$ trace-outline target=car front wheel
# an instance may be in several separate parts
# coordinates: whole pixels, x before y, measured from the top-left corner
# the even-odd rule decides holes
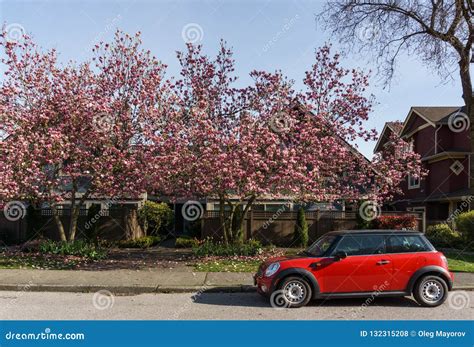
[[[276,308],[298,308],[304,306],[311,300],[312,292],[311,287],[305,279],[298,277],[288,277],[283,280],[275,291],[271,294],[270,301],[271,305]]]
[[[420,305],[428,307],[435,307],[441,305],[447,299],[448,293],[448,287],[445,280],[438,276],[429,275],[421,278],[417,283],[414,289],[414,296],[416,300]]]

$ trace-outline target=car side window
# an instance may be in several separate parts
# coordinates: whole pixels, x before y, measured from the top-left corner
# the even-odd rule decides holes
[[[353,255],[365,255],[380,254],[385,253],[385,241],[383,235],[345,235],[340,241],[337,246],[333,253],[334,254],[338,252],[345,252],[348,256]]]
[[[429,244],[423,240],[423,238],[417,235],[393,235],[388,237],[387,242],[387,253],[406,253],[415,252],[430,251],[432,250]]]

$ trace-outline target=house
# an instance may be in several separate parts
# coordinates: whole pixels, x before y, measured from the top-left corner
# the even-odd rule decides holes
[[[402,183],[403,195],[396,197],[386,208],[396,210],[426,211],[427,225],[442,222],[450,224],[454,216],[466,210],[474,208],[474,201],[470,185],[469,174],[470,146],[468,122],[461,123],[468,120],[463,107],[411,107],[404,122],[390,122],[386,123],[373,152],[381,152],[393,133],[407,141],[407,147],[413,150],[421,156],[422,166],[429,171],[427,176],[421,179],[414,177],[407,177]]]

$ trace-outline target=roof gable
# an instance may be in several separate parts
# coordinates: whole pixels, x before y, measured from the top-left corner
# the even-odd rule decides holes
[[[423,125],[424,127],[429,126],[435,127],[436,125],[444,122],[446,118],[456,111],[460,109],[460,107],[433,107],[419,106],[415,106],[410,108],[410,110],[403,125],[403,127],[400,132],[400,136],[406,136],[416,130]]]

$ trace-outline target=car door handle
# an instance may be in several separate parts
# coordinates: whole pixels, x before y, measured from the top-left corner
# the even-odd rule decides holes
[[[390,263],[390,261],[388,260],[381,260],[376,263],[378,265],[385,265]]]

